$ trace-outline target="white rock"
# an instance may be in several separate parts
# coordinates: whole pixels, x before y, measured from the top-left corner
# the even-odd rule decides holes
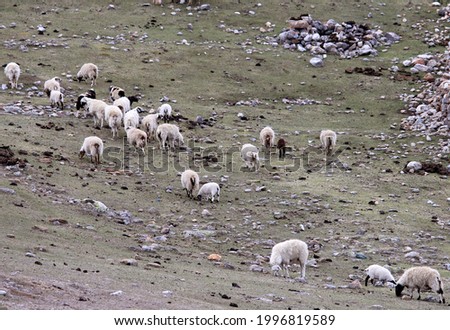
[[[310,59],[310,64],[315,67],[323,67],[323,59],[320,57],[314,57]]]

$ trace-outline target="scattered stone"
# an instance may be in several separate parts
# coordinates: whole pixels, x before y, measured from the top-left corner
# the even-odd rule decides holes
[[[319,57],[314,57],[310,59],[310,64],[315,67],[323,67],[324,63],[323,62],[323,58]]]
[[[210,254],[207,258],[208,260],[213,261],[219,261],[223,258],[218,254]]]
[[[254,264],[252,264],[251,266],[250,264],[249,270],[253,272],[263,272],[264,270],[264,268],[262,266]]]
[[[3,193],[12,195],[16,194],[15,190],[8,188],[4,187],[0,187],[0,192]]]
[[[138,266],[138,264],[137,260],[130,258],[128,259],[123,259],[119,262],[121,263],[128,266]]]

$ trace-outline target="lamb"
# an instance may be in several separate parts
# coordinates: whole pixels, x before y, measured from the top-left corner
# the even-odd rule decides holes
[[[125,92],[122,88],[115,86],[110,86],[109,89],[110,99],[113,103],[116,99],[118,99],[125,96]]]
[[[145,116],[142,120],[142,125],[145,130],[147,134],[148,140],[152,139],[156,139],[156,132],[158,125],[158,124],[157,120],[159,115],[160,114],[156,113],[154,114],[150,114]]]
[[[55,90],[60,91],[60,88],[61,78],[57,77],[53,77],[53,78],[46,81],[45,80],[44,87],[44,91],[47,95],[49,97],[52,90]]]
[[[395,285],[396,283],[394,278],[388,269],[384,267],[377,265],[371,265],[364,271],[367,275],[366,279],[365,280],[365,286],[367,286],[369,278],[371,282],[374,286],[374,280],[378,280],[383,282],[390,282],[394,284]]]
[[[126,129],[127,139],[130,145],[134,146],[136,148],[141,148],[142,151],[145,156],[145,149],[147,145],[147,134],[143,131],[137,128],[133,127],[129,127],[127,128]]]
[[[289,277],[289,273],[288,268],[291,262],[298,261],[300,265],[301,269],[301,278],[305,278],[306,265],[309,253],[307,244],[299,239],[292,239],[279,243],[273,246],[271,255],[270,260],[270,264],[275,276],[278,276],[278,272],[284,268],[287,277]]]
[[[194,192],[198,191],[199,190],[199,186],[200,180],[199,176],[195,171],[188,169],[182,173],[181,177],[181,181],[182,187],[186,190],[188,198],[193,198],[194,196]]]
[[[212,203],[216,199],[218,203],[220,200],[220,187],[217,183],[213,182],[210,182],[203,185],[202,186],[198,192],[197,197],[198,200],[201,200],[204,196],[207,200],[211,200]]]
[[[286,148],[286,143],[285,139],[281,138],[277,141],[277,148],[279,151],[279,157],[280,159],[284,159],[285,158]]]
[[[259,152],[257,148],[254,145],[250,144],[244,144],[241,149],[241,157],[244,162],[249,169],[253,169],[254,168],[256,173],[258,170],[260,165],[259,156]]]
[[[10,82],[11,88],[16,88],[17,90],[18,84],[18,80],[20,76],[21,72],[20,66],[19,64],[14,62],[10,62],[10,63],[3,65],[5,74]]]
[[[128,127],[132,127],[136,128],[138,127],[140,122],[140,118],[139,113],[145,112],[144,111],[142,108],[138,107],[135,108],[125,113],[123,117],[124,124],[124,128],[127,129]]]
[[[91,98],[92,99],[96,99],[96,92],[92,89],[91,89],[86,92],[79,95],[77,99],[76,108],[78,110],[79,110],[84,106],[81,104],[81,100],[85,97]]]
[[[320,134],[320,140],[323,148],[325,149],[326,155],[330,155],[333,149],[335,148],[336,144],[337,136],[335,132],[331,130],[322,130]]]
[[[121,108],[117,106],[111,105],[107,105],[105,108],[105,119],[108,123],[108,124],[112,131],[113,135],[113,139],[115,138],[114,137],[118,136],[118,132],[122,123],[123,113]]]
[[[84,108],[87,106],[87,109],[89,113],[93,115],[94,119],[94,126],[98,128],[98,123],[100,123],[100,128],[102,128],[105,115],[105,108],[107,105],[104,101],[95,99],[92,99],[87,97],[83,97],[80,101],[80,106]]]
[[[439,272],[431,267],[423,266],[419,266],[417,267],[412,267],[406,270],[402,276],[399,279],[395,288],[396,296],[400,297],[402,292],[405,287],[409,288],[411,292],[411,298],[413,297],[413,293],[416,288],[419,295],[417,300],[421,300],[421,290],[432,290],[440,295],[439,303],[445,303],[445,299],[443,295],[443,287]]]
[[[268,149],[269,148],[273,147],[275,144],[275,133],[271,127],[267,126],[262,129],[260,133],[260,141],[263,146]]]
[[[97,165],[101,163],[101,159],[103,152],[103,142],[99,137],[95,136],[89,136],[84,139],[84,142],[80,150],[79,154],[79,158],[81,159],[83,158],[85,154],[91,157],[91,162],[95,163]]]
[[[50,97],[50,99],[52,107],[58,106],[62,111],[64,107],[64,97],[63,93],[59,90],[51,90]]]
[[[164,123],[168,123],[171,118],[172,110],[172,108],[170,104],[164,103],[166,104],[162,104],[158,109],[159,117],[163,119]]]
[[[172,149],[175,149],[175,143],[176,143],[178,147],[179,147],[184,144],[184,140],[182,135],[179,130],[178,126],[171,124],[170,124],[165,123],[158,126],[156,132],[156,136],[160,143],[160,149],[166,149],[166,143],[169,144]]]
[[[96,80],[98,77],[99,72],[98,68],[95,64],[91,63],[84,63],[77,74],[77,78],[78,82],[81,82],[82,80],[89,79],[91,80],[91,87],[95,85],[96,85]]]
[[[131,105],[132,107],[133,102],[138,102],[139,100],[140,99],[136,96],[130,96],[128,97],[124,96],[117,99],[113,102],[113,104],[118,106],[122,106],[123,110],[123,114],[124,114],[131,110]]]

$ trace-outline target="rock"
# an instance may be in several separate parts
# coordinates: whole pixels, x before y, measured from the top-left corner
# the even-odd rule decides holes
[[[359,280],[357,279],[355,280],[348,285],[348,288],[353,289],[362,289],[362,286]]]
[[[264,268],[262,266],[253,264],[251,266],[250,264],[249,270],[255,272],[263,272],[264,270]]]
[[[127,259],[123,259],[119,262],[121,263],[128,266],[138,266],[138,264],[137,260],[133,259],[134,258],[131,258]]]
[[[406,166],[406,170],[410,172],[412,171],[413,172],[418,171],[422,169],[422,164],[420,162],[416,161],[410,161]]]
[[[367,256],[366,256],[362,253],[359,252],[355,254],[355,258],[360,259],[367,259]]]
[[[211,212],[209,210],[205,209],[204,209],[201,214],[203,218],[204,217],[208,217],[212,216]]]
[[[7,293],[8,292],[4,290],[0,290],[0,296],[5,296]]]
[[[120,290],[110,293],[111,296],[119,296],[123,294],[123,291]]]
[[[210,254],[207,258],[208,260],[213,261],[219,261],[223,258],[218,254]]]
[[[403,256],[406,258],[419,258],[419,253],[414,251],[412,251],[407,253]]]
[[[312,66],[317,67],[323,67],[324,63],[323,64],[323,59],[320,57],[314,57],[309,60],[311,61],[309,61]]]
[[[3,193],[12,195],[16,194],[15,190],[8,188],[4,187],[0,187],[0,192]]]

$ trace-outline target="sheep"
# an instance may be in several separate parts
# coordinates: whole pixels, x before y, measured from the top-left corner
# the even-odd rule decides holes
[[[84,142],[80,150],[79,154],[79,158],[81,159],[83,158],[85,154],[91,157],[91,162],[95,163],[97,165],[101,163],[101,159],[103,152],[103,142],[99,137],[95,136],[89,136],[84,139]]]
[[[56,106],[63,110],[64,106],[64,97],[63,93],[59,90],[51,90],[50,97],[50,99],[52,107]]]
[[[109,88],[110,99],[113,103],[116,99],[118,99],[125,96],[125,91],[121,88],[116,86],[112,86],[112,84]]]
[[[98,123],[100,123],[100,128],[102,128],[105,115],[105,108],[107,105],[104,101],[95,99],[92,99],[85,96],[80,100],[80,104],[84,109],[87,105],[87,108],[88,112],[93,115],[94,119],[94,126],[98,128]]]
[[[46,81],[45,80],[44,87],[44,91],[47,95],[49,97],[52,90],[56,90],[59,91],[60,89],[61,78],[57,77],[53,77],[53,78]]]
[[[277,141],[277,148],[279,151],[279,157],[280,159],[284,159],[285,158],[286,148],[286,143],[285,139],[281,138]]]
[[[98,77],[99,72],[98,68],[95,64],[91,63],[84,63],[77,74],[77,78],[78,82],[81,82],[82,80],[89,79],[91,80],[91,87],[95,85],[96,85],[96,80]]]
[[[195,171],[188,169],[181,174],[181,181],[182,187],[186,190],[188,198],[193,198],[194,196],[194,192],[198,191],[199,190],[199,186],[200,180],[199,176]]]
[[[305,278],[306,265],[309,253],[307,244],[299,239],[289,239],[291,240],[284,241],[273,246],[270,258],[270,264],[275,276],[278,276],[279,271],[280,271],[284,268],[286,276],[284,277],[289,277],[289,273],[288,268],[291,262],[298,261],[300,265],[301,269],[301,278]]]
[[[145,116],[142,120],[142,126],[146,132],[147,134],[148,140],[152,139],[156,139],[156,132],[158,125],[157,119],[158,119],[159,114],[155,113],[156,114],[150,114]]]
[[[402,292],[405,287],[409,288],[411,292],[411,298],[413,297],[413,293],[416,288],[419,296],[417,300],[421,300],[421,290],[432,290],[440,295],[440,303],[445,303],[445,299],[443,295],[443,287],[439,272],[435,269],[425,266],[420,266],[407,269],[399,279],[395,288],[396,296],[400,297]]]
[[[260,132],[260,141],[263,146],[268,149],[269,148],[273,147],[275,144],[275,133],[271,127],[267,126],[268,127],[264,127]]]
[[[96,99],[96,92],[92,89],[91,89],[86,92],[79,95],[77,99],[76,108],[78,110],[79,110],[84,106],[81,104],[81,100],[85,97],[91,98],[92,99]]]
[[[374,280],[378,280],[383,282],[389,282],[394,284],[395,285],[396,283],[394,278],[388,269],[384,267],[377,265],[372,265],[367,268],[364,271],[367,276],[365,280],[365,286],[369,285],[368,284],[368,283],[369,278],[371,282],[374,286]]]
[[[20,66],[19,64],[14,62],[10,62],[10,63],[3,65],[5,74],[10,82],[11,88],[16,88],[17,90],[18,84],[18,80],[20,76],[21,72]]]
[[[204,184],[200,189],[197,194],[197,199],[200,200],[204,197],[212,203],[216,199],[218,203],[220,200],[220,187],[217,183],[213,182],[209,182],[209,183]]]
[[[130,145],[134,146],[136,148],[141,148],[142,151],[145,156],[145,149],[147,145],[147,134],[143,131],[137,128],[133,127],[129,127],[127,128],[126,129],[127,139]]]
[[[153,4],[156,5],[162,5],[162,0],[153,0]]]
[[[140,122],[140,118],[139,113],[145,112],[144,111],[142,108],[138,107],[135,108],[125,113],[123,117],[124,124],[124,128],[127,129],[128,127],[132,127],[136,128],[138,127]]]
[[[335,132],[331,130],[322,130],[320,134],[320,140],[323,148],[325,149],[326,155],[330,155],[333,149],[335,148],[336,144],[337,136]]]
[[[171,118],[172,114],[172,108],[170,104],[164,103],[166,104],[162,104],[158,109],[159,117],[163,119],[164,123],[168,123]]]
[[[114,137],[118,136],[118,132],[122,123],[123,114],[121,108],[117,106],[111,105],[107,105],[105,108],[105,119],[108,123],[108,124],[112,131],[113,135],[113,139],[115,138]]]
[[[124,96],[114,100],[113,105],[120,106],[122,106],[123,110],[123,114],[131,110],[131,105],[132,107],[133,102],[138,102],[139,100],[140,99],[136,96],[130,96],[128,97]]]
[[[179,130],[178,126],[171,124],[169,124],[165,123],[158,126],[156,132],[156,136],[158,140],[160,143],[160,149],[166,149],[166,143],[169,144],[172,149],[175,149],[175,142],[179,148],[181,146],[184,144],[184,140],[182,135]]]
[[[254,168],[256,173],[258,170],[260,165],[259,156],[259,152],[257,148],[254,145],[250,144],[244,144],[241,149],[241,157],[244,162],[249,169],[253,169]]]

